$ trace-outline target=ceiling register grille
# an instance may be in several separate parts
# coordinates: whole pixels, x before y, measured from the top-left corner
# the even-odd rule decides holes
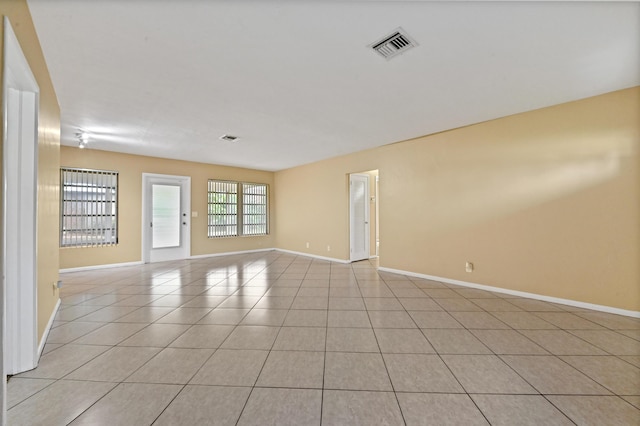
[[[393,33],[370,45],[371,48],[383,57],[388,60],[418,45],[405,31],[398,27]]]

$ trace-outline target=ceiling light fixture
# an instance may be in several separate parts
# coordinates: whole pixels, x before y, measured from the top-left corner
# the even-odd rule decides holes
[[[226,134],[220,137],[220,139],[225,141],[234,142],[238,140],[239,138],[239,137]]]
[[[86,133],[81,131],[75,134],[78,140],[78,147],[83,150],[86,146],[89,140],[89,135]]]

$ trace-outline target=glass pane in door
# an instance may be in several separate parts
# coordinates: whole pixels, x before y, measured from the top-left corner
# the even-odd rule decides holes
[[[152,187],[152,248],[159,248],[176,247],[180,246],[180,187],[171,185],[153,184]]]

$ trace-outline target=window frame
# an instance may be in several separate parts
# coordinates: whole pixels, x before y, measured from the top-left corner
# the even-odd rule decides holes
[[[215,239],[220,238],[249,237],[257,237],[269,235],[270,229],[269,223],[270,219],[270,191],[269,184],[256,182],[248,182],[218,179],[208,179],[207,186],[207,238]],[[228,192],[236,196],[234,219],[235,223],[216,225],[212,224],[212,217],[219,215],[229,215],[229,213],[221,214],[211,213],[212,206],[220,204],[223,205],[233,205],[230,203],[211,203],[211,194],[221,193],[223,192],[212,191],[212,184],[215,185],[216,183],[235,185],[235,192]],[[245,200],[245,185],[260,187],[264,187],[264,203],[247,203]],[[253,223],[249,224],[245,223],[247,216],[256,215],[262,215],[262,213],[246,213],[245,207],[250,205],[257,206],[264,206],[264,223]],[[228,233],[220,235],[212,235],[211,231],[213,226],[235,226],[235,233]],[[245,226],[264,226],[264,232],[256,233],[246,232]],[[260,197],[263,194],[247,194]]]
[[[96,247],[105,247],[117,245],[119,240],[119,171],[66,167],[60,167],[60,217],[59,244],[61,248]],[[75,187],[80,195],[68,198],[66,188]],[[74,228],[64,226],[68,223],[64,219],[76,218],[76,223],[82,223]],[[96,194],[101,191],[105,194],[101,198],[89,199],[91,193]],[[110,227],[98,223],[102,220],[112,220]],[[66,181],[65,173],[74,173],[73,179]],[[96,224],[87,226],[92,217]],[[110,198],[106,196],[109,191],[113,194]],[[109,230],[112,235],[107,235]],[[68,231],[71,235],[65,235]]]

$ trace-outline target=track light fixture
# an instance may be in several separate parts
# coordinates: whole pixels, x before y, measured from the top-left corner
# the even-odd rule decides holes
[[[86,133],[81,131],[75,134],[78,140],[78,147],[83,150],[86,146],[89,140],[89,135]]]

